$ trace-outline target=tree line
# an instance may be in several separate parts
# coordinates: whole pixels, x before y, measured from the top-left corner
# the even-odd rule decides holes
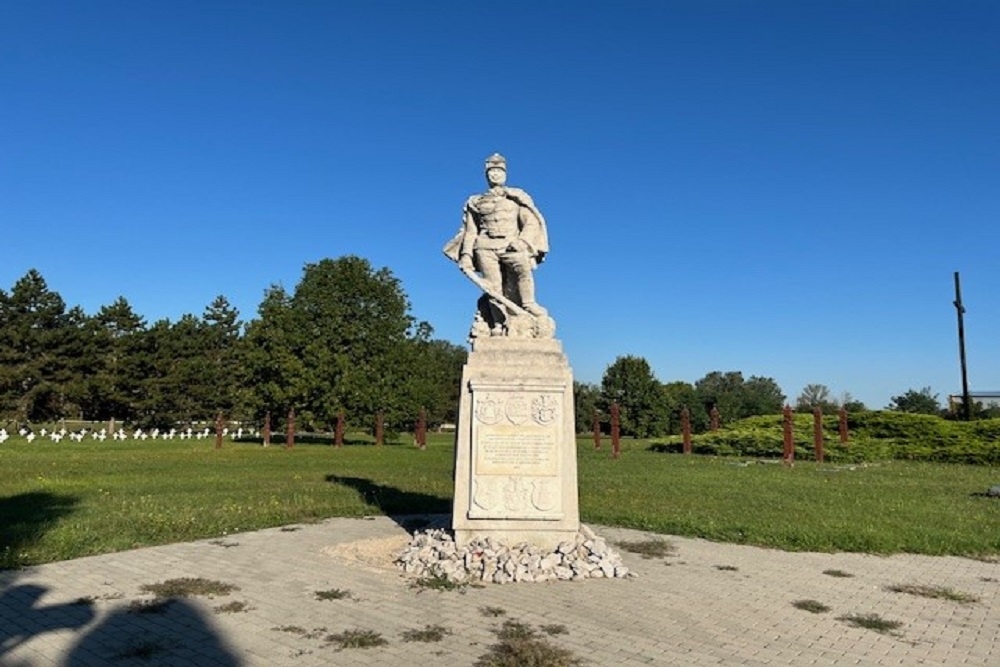
[[[647,360],[637,356],[619,356],[606,370],[600,384],[575,383],[575,404],[578,433],[592,429],[594,414],[606,424],[612,403],[618,403],[621,434],[640,438],[680,433],[682,411],[687,408],[693,429],[697,431],[708,430],[712,409],[717,410],[721,420],[727,422],[751,416],[781,412],[785,402],[785,396],[773,378],[754,376],[745,379],[741,371],[713,371],[693,384],[684,381],[660,382],[655,376]]]
[[[213,419],[221,412],[229,419],[259,423],[269,411],[277,419],[294,407],[298,423],[315,430],[330,429],[342,410],[352,425],[370,424],[381,413],[389,429],[408,430],[422,407],[430,424],[454,420],[462,365],[467,357],[465,348],[434,338],[432,326],[414,318],[400,282],[386,268],[376,269],[364,258],[347,256],[305,265],[300,282],[291,293],[278,284],[267,288],[256,317],[246,322],[223,295],[213,300],[199,316],[187,313],[175,321],[164,319],[148,325],[123,296],[89,316],[78,306],[69,307],[36,270],[30,270],[7,291],[0,290],[0,420],[22,424],[66,419],[90,421],[120,420],[143,426],[165,427]]]
[[[745,378],[740,371],[712,371],[694,383],[680,381],[659,382],[645,358],[628,355],[618,357],[605,371],[600,385],[576,382],[574,387],[577,433],[591,431],[595,416],[605,432],[608,426],[611,403],[618,403],[620,433],[640,438],[677,434],[681,433],[682,411],[687,408],[692,429],[696,432],[708,431],[713,407],[723,423],[731,423],[748,417],[780,413],[786,403],[786,397],[774,378],[757,376]],[[812,412],[817,408],[831,415],[842,409],[852,413],[863,412],[869,408],[846,392],[837,399],[824,384],[807,384],[791,405],[799,412]],[[885,410],[952,418],[958,417],[942,406],[938,397],[928,386],[918,390],[912,389],[892,398]],[[972,405],[972,419],[982,419],[1000,416],[1000,408]]]
[[[69,307],[36,270],[29,270],[8,292],[0,289],[0,420],[20,424],[67,419],[89,421],[121,420],[143,427],[168,427],[213,419],[221,412],[230,420],[260,423],[268,412],[278,421],[294,407],[298,423],[311,430],[330,430],[342,411],[353,426],[371,425],[379,413],[390,430],[408,430],[422,407],[430,424],[456,421],[461,370],[467,355],[465,348],[433,337],[432,326],[413,317],[402,284],[387,268],[375,269],[365,258],[347,256],[304,265],[301,279],[292,292],[277,284],[266,289],[256,317],[246,322],[224,296],[217,296],[199,316],[187,313],[175,321],[165,319],[148,324],[122,296],[88,316],[79,306]],[[611,403],[619,404],[621,433],[641,437],[680,433],[681,410],[687,408],[694,431],[706,431],[714,407],[723,422],[780,412],[787,399],[773,378],[714,371],[695,382],[659,382],[644,357],[619,356],[605,371],[600,385],[576,382],[574,389],[578,433],[590,431],[595,413],[606,424]],[[796,410],[861,411],[866,407],[846,394],[836,400],[825,385],[809,384],[794,402]],[[925,388],[895,396],[887,409],[941,415],[938,397]],[[978,410],[975,416],[991,416],[995,409]]]

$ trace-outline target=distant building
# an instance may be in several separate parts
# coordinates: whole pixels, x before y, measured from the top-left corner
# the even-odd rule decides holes
[[[983,409],[996,408],[1000,408],[1000,391],[969,391],[970,402],[974,405],[980,403]],[[962,394],[953,394],[948,396],[948,401],[949,411],[953,412],[958,412],[961,408],[963,400]]]

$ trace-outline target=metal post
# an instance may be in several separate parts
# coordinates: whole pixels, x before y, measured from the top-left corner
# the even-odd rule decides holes
[[[968,388],[967,368],[966,359],[964,329],[964,316],[965,310],[962,303],[959,271],[954,272],[955,294],[956,295],[954,303],[957,312],[959,345],[962,382],[962,398],[963,404],[962,415],[964,420],[969,421],[971,414],[971,401]]]

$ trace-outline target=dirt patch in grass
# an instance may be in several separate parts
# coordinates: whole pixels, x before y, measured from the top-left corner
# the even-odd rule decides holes
[[[177,578],[154,584],[146,584],[139,587],[141,591],[155,595],[161,598],[181,598],[199,596],[205,596],[226,595],[239,589],[237,586],[223,582],[201,578]]]
[[[819,613],[824,613],[830,611],[830,607],[816,600],[808,599],[803,600],[799,600],[792,603],[792,605],[798,609],[818,614]]]
[[[641,555],[644,559],[661,558],[676,555],[676,547],[668,541],[657,539],[637,541],[621,541],[616,543],[616,546],[626,551]]]
[[[883,634],[897,634],[896,631],[902,626],[902,622],[894,620],[884,619],[880,615],[873,613],[867,614],[850,614],[843,616],[837,617],[837,620],[843,621],[855,627],[867,629]]]
[[[979,597],[968,593],[966,593],[942,586],[935,586],[912,584],[898,584],[885,587],[887,591],[907,594],[922,597],[934,599],[944,599],[964,604],[971,604],[979,602]]]
[[[339,649],[358,648],[372,648],[387,645],[388,641],[381,636],[381,634],[371,630],[359,629],[353,629],[340,633],[327,635],[325,639],[327,642],[337,644]]]
[[[445,636],[453,634],[451,630],[445,627],[438,625],[427,625],[422,629],[407,630],[402,633],[403,640],[409,642],[440,642]]]

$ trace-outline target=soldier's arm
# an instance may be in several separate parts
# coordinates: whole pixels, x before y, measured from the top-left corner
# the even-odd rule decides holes
[[[466,256],[471,258],[473,253],[473,248],[477,237],[478,231],[475,219],[475,215],[471,197],[464,207],[463,218],[463,233],[462,240],[459,251],[459,259]]]

